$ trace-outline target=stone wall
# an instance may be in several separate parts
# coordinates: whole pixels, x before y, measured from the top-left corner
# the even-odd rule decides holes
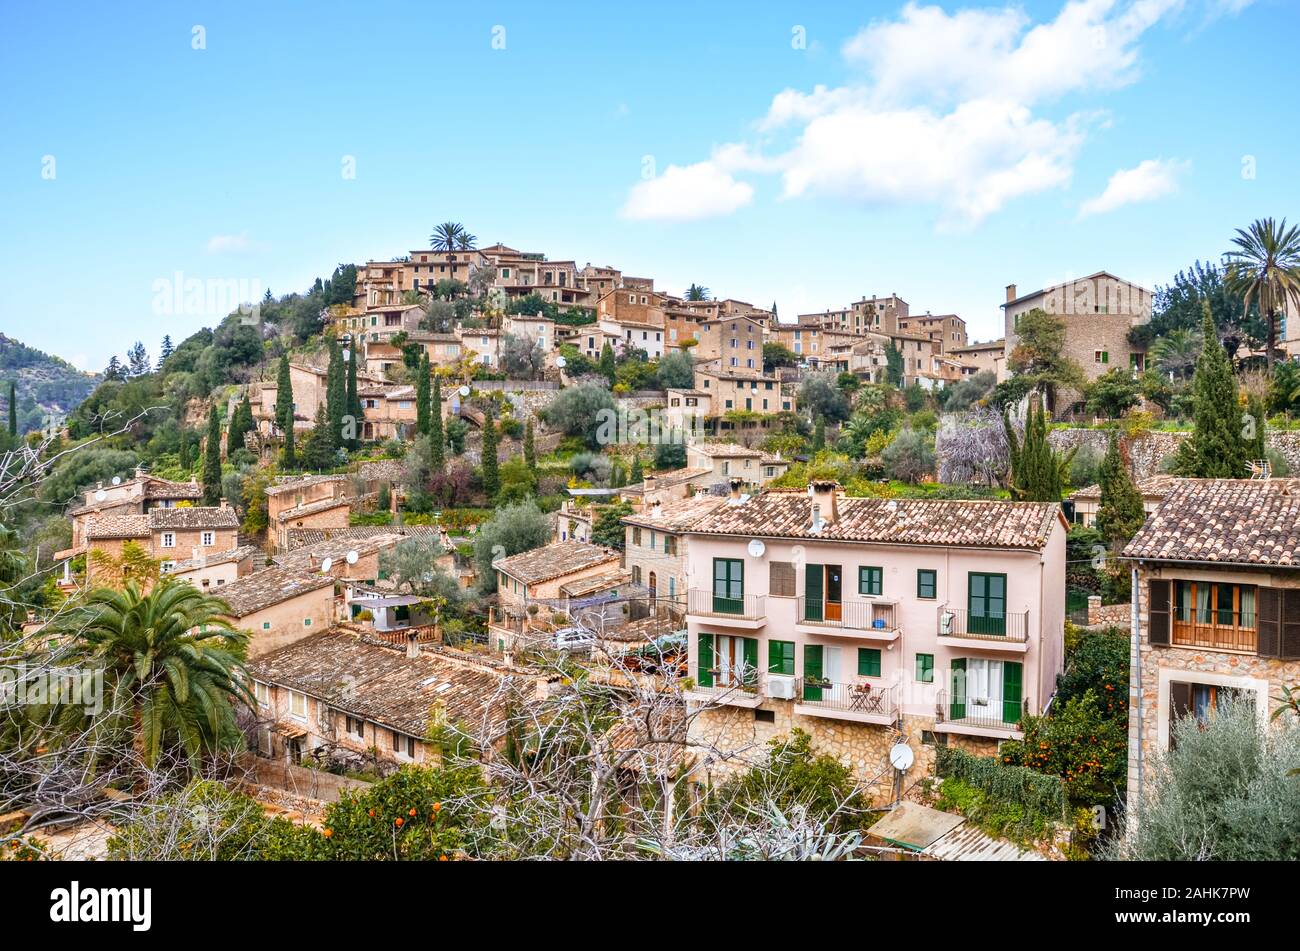
[[[767,699],[759,708],[774,713],[774,722],[757,721],[754,710],[728,706],[711,707],[700,712],[691,722],[690,737],[693,742],[709,745],[730,754],[727,759],[715,760],[705,767],[706,775],[698,777],[701,781],[718,782],[766,761],[769,740],[787,735],[795,727],[811,735],[814,753],[826,753],[850,768],[855,779],[867,784],[867,792],[874,806],[884,806],[893,800],[894,771],[887,756],[892,746],[901,741],[910,745],[916,760],[904,776],[904,793],[922,780],[933,776],[935,755],[933,746],[922,742],[922,732],[932,730],[934,718],[905,714],[901,732],[891,727],[794,713],[794,702]],[[948,734],[949,744],[976,755],[994,755],[998,746],[995,740]]]
[[[1134,438],[1123,437],[1123,445],[1129,458],[1132,476],[1137,481],[1159,474],[1161,461],[1176,450],[1179,444],[1191,434],[1187,431],[1167,431],[1153,430],[1140,433]],[[1101,456],[1106,452],[1110,436],[1109,430],[1099,429],[1055,429],[1049,435],[1049,441],[1056,450],[1063,452],[1075,447],[1091,447]],[[1270,431],[1265,434],[1268,448],[1275,451],[1285,459],[1292,473],[1300,473],[1300,431]]]
[[[1088,597],[1087,610],[1087,626],[1112,626],[1129,627],[1131,622],[1131,606],[1129,602],[1103,606],[1101,596],[1093,595]]]

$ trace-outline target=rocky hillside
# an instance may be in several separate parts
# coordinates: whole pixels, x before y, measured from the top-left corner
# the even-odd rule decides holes
[[[0,421],[8,422],[9,382],[16,382],[19,432],[26,432],[40,428],[47,414],[66,415],[90,394],[101,380],[100,375],[81,372],[62,359],[32,348],[0,333]]]

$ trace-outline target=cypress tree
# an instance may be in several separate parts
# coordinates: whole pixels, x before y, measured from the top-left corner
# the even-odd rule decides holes
[[[323,435],[329,438],[334,448],[342,444],[342,434],[343,418],[346,413],[346,390],[345,373],[340,348],[335,338],[329,338],[329,362],[327,374],[326,402],[327,408],[327,425]]]
[[[639,455],[634,456],[629,477],[629,483],[634,486],[641,484],[644,480],[644,476],[642,460]]]
[[[825,419],[823,415],[819,415],[816,420],[813,439],[812,450],[815,453],[819,452],[825,448]]]
[[[283,434],[282,467],[287,470],[293,470],[296,466],[294,439],[294,404],[289,362],[287,354],[281,356],[277,378],[276,413],[276,421]]]
[[[1101,468],[1100,479],[1101,499],[1096,521],[1097,528],[1115,550],[1120,548],[1133,537],[1145,521],[1143,499],[1132,479],[1120,451],[1118,437],[1112,434]]]
[[[180,438],[178,454],[178,463],[180,468],[187,473],[192,469],[192,461],[189,454],[190,444],[189,431],[182,426],[180,433]]]
[[[364,411],[358,393],[357,368],[357,353],[356,349],[350,349],[349,357],[346,363],[346,414],[353,416],[352,438],[348,440],[348,449],[355,449],[359,447]]]
[[[301,461],[304,468],[319,472],[333,467],[336,457],[336,449],[331,431],[332,425],[326,405],[323,403],[318,405],[313,428],[304,440]]]
[[[427,351],[422,351],[417,369],[416,393],[417,415],[417,434],[428,436],[430,432],[431,419],[430,412],[430,368]]]
[[[493,410],[490,406],[485,412],[482,439],[482,467],[484,491],[489,500],[495,499],[500,489],[498,450],[498,438]]]
[[[1014,498],[1021,501],[1060,502],[1064,479],[1062,469],[1069,464],[1069,457],[1062,461],[1053,451],[1047,438],[1046,412],[1035,393],[1030,399],[1025,425],[1023,441],[1018,440],[1009,418],[1004,415],[1004,427],[1007,434],[1011,471],[1011,490]]]
[[[203,468],[203,500],[205,505],[217,505],[221,495],[221,431],[216,407],[214,404],[210,409]]]
[[[612,385],[616,378],[616,364],[614,352],[610,344],[607,342],[603,345],[599,359],[598,368],[599,372],[606,377]]]
[[[17,412],[16,384],[12,381],[9,386],[8,403],[8,428],[10,436],[16,437],[18,433]]]
[[[429,433],[431,464],[435,472],[443,471],[445,464],[445,437],[442,416],[442,406],[441,383],[440,378],[435,378],[433,382],[433,389],[430,408]]]
[[[1247,399],[1246,414],[1250,419],[1242,418],[1245,430],[1244,449],[1247,461],[1266,459],[1267,452],[1266,429],[1266,412],[1263,400],[1259,395],[1252,395]]]
[[[1180,444],[1176,457],[1175,470],[1180,476],[1201,478],[1244,478],[1246,474],[1246,436],[1249,432],[1238,396],[1237,382],[1227,355],[1218,338],[1208,302],[1203,304],[1203,344],[1192,382],[1194,428],[1191,436]]]
[[[528,468],[536,475],[537,465],[535,446],[534,419],[530,416],[526,423],[524,439],[524,459]]]

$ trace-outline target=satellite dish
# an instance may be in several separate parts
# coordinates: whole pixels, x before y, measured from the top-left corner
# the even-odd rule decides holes
[[[466,385],[462,385],[458,390],[459,394],[463,397],[468,397],[471,392],[470,388]]]
[[[562,356],[556,358],[556,366],[562,369],[567,365],[566,359]]]
[[[332,567],[333,559],[326,557],[321,564],[321,573],[328,573]]]
[[[358,552],[355,550],[351,550],[347,552],[345,559],[348,565],[355,565],[359,558]]]
[[[748,544],[747,550],[750,556],[757,558],[762,557],[765,552],[765,545],[763,541],[758,539],[753,539]]]
[[[910,747],[905,743],[897,743],[891,749],[889,755],[889,759],[892,766],[896,769],[904,772],[914,764],[914,754]]]
[[[117,486],[121,484],[122,480],[120,476],[115,476],[112,480],[112,485]]]
[[[103,501],[107,498],[107,493],[103,489],[99,489],[95,494],[94,498],[98,501]]]

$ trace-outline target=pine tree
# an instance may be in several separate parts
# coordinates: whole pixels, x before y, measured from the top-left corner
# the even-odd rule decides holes
[[[1007,436],[1011,470],[1011,491],[1014,498],[1021,501],[1060,502],[1062,490],[1065,481],[1063,473],[1073,455],[1073,451],[1064,460],[1056,455],[1047,439],[1046,411],[1042,408],[1039,397],[1035,393],[1030,399],[1025,425],[1023,441],[1018,439],[1008,416],[1004,415],[1004,426]]]
[[[294,403],[289,362],[287,354],[281,356],[277,377],[276,422],[283,436],[282,467],[287,470],[293,470],[296,466],[294,439]]]
[[[498,450],[498,436],[492,408],[485,410],[482,439],[482,478],[484,491],[489,500],[495,499],[500,489]]]
[[[445,466],[445,438],[442,415],[442,405],[441,382],[440,378],[434,378],[430,409],[429,434],[431,464],[434,472],[442,472]]]
[[[350,349],[346,365],[346,395],[347,415],[353,416],[352,438],[348,440],[348,449],[355,449],[359,447],[364,417],[364,411],[358,393],[357,368],[357,353],[356,349]]]
[[[607,378],[612,385],[616,378],[616,364],[614,351],[607,341],[603,346],[600,354],[598,366],[598,371]]]
[[[156,369],[161,370],[164,364],[174,351],[174,347],[169,334],[164,336],[161,344],[159,361]]]
[[[138,377],[148,374],[152,369],[147,352],[142,342],[137,341],[128,352],[128,372],[130,377]]]
[[[11,437],[16,437],[18,433],[17,410],[16,384],[12,381],[9,386],[8,403],[8,430]]]
[[[1118,550],[1134,536],[1145,521],[1145,512],[1142,497],[1131,477],[1120,450],[1118,436],[1112,434],[1101,468],[1100,479],[1101,499],[1095,525],[1113,549]]]
[[[110,359],[109,363],[104,372],[105,381],[111,380],[115,381],[123,379],[123,373],[120,361],[115,354]]]
[[[534,420],[530,415],[525,427],[524,442],[524,459],[528,468],[535,476],[537,469],[537,462],[535,446],[535,439]]]
[[[1203,304],[1203,345],[1192,382],[1194,428],[1191,436],[1181,443],[1176,456],[1175,471],[1182,476],[1200,478],[1243,478],[1246,474],[1246,446],[1243,436],[1249,434],[1249,426],[1243,425],[1243,412],[1239,401],[1237,382],[1227,355],[1218,338],[1208,302]]]
[[[634,486],[639,485],[644,481],[644,474],[642,461],[639,455],[634,456],[629,476],[629,484]]]
[[[417,371],[416,391],[417,425],[417,434],[426,436],[430,434],[431,417],[430,412],[430,366],[427,351],[421,351]]]
[[[216,405],[210,408],[202,476],[204,505],[217,505],[221,495],[221,431]]]

